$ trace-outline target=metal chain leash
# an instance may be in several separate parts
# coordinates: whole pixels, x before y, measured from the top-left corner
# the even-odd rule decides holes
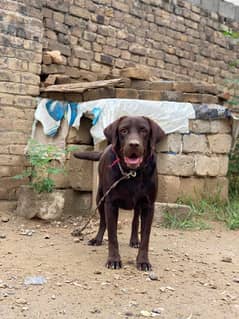
[[[130,171],[129,173],[125,173],[122,168],[120,164],[118,163],[122,176],[121,178],[114,182],[101,198],[98,203],[95,209],[89,218],[86,222],[80,229],[76,229],[73,231],[72,231],[71,235],[75,237],[81,236],[83,231],[84,231],[96,214],[96,213],[98,209],[105,199],[114,188],[123,180],[124,180],[136,177],[137,173],[134,171]]]

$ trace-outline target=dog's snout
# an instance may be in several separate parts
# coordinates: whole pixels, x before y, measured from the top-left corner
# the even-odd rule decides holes
[[[134,139],[135,140],[130,140],[129,142],[129,146],[133,148],[138,148],[140,146],[140,142],[138,140]]]

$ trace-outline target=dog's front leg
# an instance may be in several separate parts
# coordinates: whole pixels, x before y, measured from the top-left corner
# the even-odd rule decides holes
[[[119,254],[119,250],[117,236],[118,211],[118,207],[114,206],[110,201],[106,201],[105,204],[105,211],[106,223],[108,234],[108,257],[106,265],[107,268],[116,269],[120,269],[122,266],[121,259]]]
[[[147,271],[152,269],[152,267],[149,261],[148,254],[149,243],[151,228],[154,212],[154,205],[148,205],[143,207],[142,206],[141,215],[141,241],[136,261],[138,269]]]
[[[98,211],[99,209],[100,218],[100,222],[98,232],[96,236],[90,240],[88,241],[88,245],[94,246],[98,246],[102,245],[103,237],[105,232],[106,226],[105,217],[104,204],[102,203],[99,208]]]
[[[129,246],[135,248],[139,248],[140,241],[139,240],[138,236],[139,222],[140,208],[139,206],[134,209],[134,214],[131,229],[131,235],[130,239]]]

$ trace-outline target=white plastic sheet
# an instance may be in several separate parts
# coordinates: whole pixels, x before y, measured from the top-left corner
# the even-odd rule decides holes
[[[104,128],[106,127],[115,120],[122,116],[145,116],[150,118],[159,124],[166,134],[174,132],[187,133],[189,132],[189,119],[195,119],[195,113],[192,103],[187,103],[160,101],[141,100],[133,99],[102,99],[81,103],[78,104],[78,114],[73,124],[74,127],[79,128],[81,116],[86,112],[91,112],[95,108],[101,108],[101,113],[98,120],[91,130],[91,132],[95,145],[105,139],[103,132]]]

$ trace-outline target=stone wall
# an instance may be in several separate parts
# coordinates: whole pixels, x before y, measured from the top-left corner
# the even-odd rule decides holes
[[[180,198],[194,199],[204,198],[208,196],[220,196],[221,199],[227,199],[228,195],[228,181],[227,177],[228,163],[228,155],[230,151],[232,141],[231,132],[231,121],[227,119],[214,118],[213,120],[196,118],[195,120],[190,120],[188,134],[173,133],[168,135],[157,147],[157,152],[159,187],[157,200],[161,202],[175,202]],[[190,82],[158,81],[153,82],[130,78],[127,78],[124,83],[120,82],[109,88],[92,89],[88,90],[84,93],[68,93],[63,97],[67,100],[86,101],[95,98],[132,98],[148,99],[149,95],[154,100],[159,100],[166,95],[168,100],[183,102],[190,100],[199,105],[202,103],[213,106],[213,104],[218,102],[216,86]],[[68,174],[60,178],[54,179],[58,188],[67,188],[68,192],[80,191],[78,198],[81,203],[81,207],[86,210],[90,208],[91,193],[94,188],[93,167],[93,163],[89,161],[81,160],[75,158],[71,155],[67,160],[66,167]],[[92,150],[92,142],[89,130],[91,125],[90,120],[83,118],[81,125],[80,132],[73,128],[70,129],[67,139],[67,145],[75,145],[80,150]],[[54,92],[54,98],[62,98],[61,93]],[[124,72],[132,75],[133,71],[129,70]],[[51,93],[45,92],[46,96],[51,97]],[[135,70],[134,76],[135,78],[137,73]],[[142,75],[142,68],[139,73]]]
[[[12,176],[20,172],[25,163],[24,148],[30,136],[34,110],[36,106],[36,98],[40,93],[39,87],[50,74],[68,75],[71,80],[85,80],[90,81],[118,76],[122,69],[133,66],[150,66],[151,79],[186,80],[197,80],[215,84],[223,90],[226,80],[238,74],[238,69],[229,68],[229,63],[238,57],[238,46],[234,40],[224,37],[220,31],[226,29],[238,30],[238,22],[230,20],[221,9],[214,13],[203,5],[204,1],[164,0],[140,0],[136,1],[120,0],[54,0],[50,1],[40,0],[2,0],[0,6],[0,157],[0,192],[1,208],[12,208],[17,198],[17,190],[20,182],[12,179]],[[211,98],[211,104],[219,100],[215,94],[208,97],[199,96],[193,92],[183,92],[187,95],[175,94],[174,90],[164,90],[154,89],[153,95],[149,91],[148,83],[143,88],[136,87],[101,90],[85,93],[82,99],[87,100],[112,94],[116,97],[147,98],[191,101],[197,103],[208,102],[207,98]],[[62,56],[62,61],[57,63],[44,53],[49,50],[59,50]],[[180,175],[180,183],[187,178]],[[172,173],[164,172],[166,177]]]
[[[229,120],[216,120],[212,121],[204,120],[190,120],[190,130],[189,134],[170,134],[162,144],[158,148],[158,162],[159,184],[158,200],[162,202],[175,202],[178,198],[194,199],[198,198],[218,196],[222,199],[227,199],[228,193],[228,180],[226,176],[228,168],[228,155],[231,145],[231,128]]]
[[[146,65],[152,68],[152,75],[162,79],[185,80],[193,79],[216,84],[223,89],[225,88],[225,80],[230,78],[238,72],[238,68],[234,69],[228,65],[238,58],[238,46],[235,41],[225,37],[221,31],[227,29],[238,30],[238,23],[228,18],[227,5],[223,12],[222,6],[210,6],[211,1],[192,1],[176,0],[172,1],[166,0],[141,0],[137,1],[119,0],[67,0],[63,2],[59,0],[47,1],[43,11],[45,31],[44,38],[44,50],[59,50],[64,58],[63,63],[59,65],[52,63],[47,59],[43,60],[42,72],[45,78],[48,74],[57,73],[66,74],[75,79],[95,80],[109,76],[118,76],[120,69],[131,66]]]
[[[41,10],[41,1],[14,1],[2,0],[0,6],[0,180],[1,178],[0,188],[1,210],[9,209],[14,205],[17,198],[16,191],[20,182],[12,179],[12,176],[20,172],[24,164],[24,149],[31,133],[33,115],[36,104],[35,96],[39,96],[40,74],[41,70],[42,50],[43,30]]]

